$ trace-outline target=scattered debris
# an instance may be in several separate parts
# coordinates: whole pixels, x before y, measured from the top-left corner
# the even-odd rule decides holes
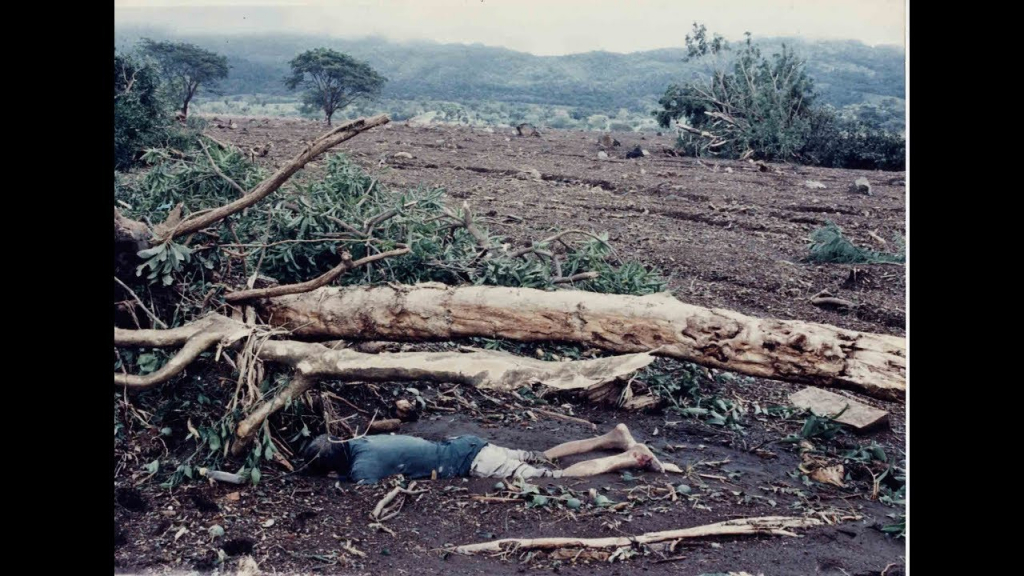
[[[399,494],[408,495],[417,495],[427,492],[427,489],[415,490],[417,483],[416,481],[412,481],[407,489],[397,485],[381,499],[370,514],[370,519],[379,524],[397,516],[404,505],[405,499],[403,498],[395,505],[389,508],[388,507],[396,498]]]
[[[400,428],[402,421],[398,419],[386,419],[384,420],[378,420],[371,423],[368,427],[367,433],[372,434],[384,433],[397,431]]]
[[[626,154],[626,158],[631,159],[639,158],[649,156],[649,152],[643,149],[637,144],[633,149]]]
[[[827,290],[823,290],[810,298],[810,303],[816,306],[826,308],[844,308],[846,309],[858,307],[858,304],[852,301],[836,297]]]
[[[844,396],[814,387],[807,387],[789,396],[790,403],[799,408],[806,409],[821,417],[830,416],[840,423],[848,425],[859,431],[866,430],[888,422],[888,412],[870,406]]]
[[[812,180],[808,180],[804,182],[805,187],[812,189],[826,189],[825,185],[819,181]]]
[[[516,125],[516,129],[518,136],[533,137],[539,137],[540,133],[535,127],[528,123],[524,123],[517,126]]]
[[[866,178],[862,177],[857,179],[854,183],[850,185],[849,192],[863,194],[868,196],[872,196],[872,191],[871,186],[869,182]]]
[[[200,469],[200,473],[213,480],[236,484],[242,484],[246,481],[246,477],[236,474],[219,471],[215,471]]]
[[[603,159],[608,159],[609,157],[607,153],[603,151],[599,151],[597,155],[598,159],[605,160]]]
[[[838,487],[845,487],[843,481],[844,473],[844,467],[840,464],[819,468],[813,471],[809,475],[809,479],[822,483],[832,484]]]
[[[537,170],[533,168],[523,168],[517,175],[518,179],[541,181],[542,177],[541,173]]]
[[[395,154],[394,154],[393,158],[400,159],[412,159],[413,157],[412,153],[406,152],[399,152]]]
[[[247,555],[239,559],[236,576],[259,576],[261,572],[257,563],[251,556]]]
[[[883,238],[878,235],[876,231],[869,231],[868,234],[880,247],[880,248],[884,250],[888,250],[888,244]]]
[[[622,146],[618,140],[613,138],[611,135],[606,133],[601,135],[598,140],[599,145],[606,148]]]
[[[395,412],[399,419],[403,421],[407,421],[414,420],[416,415],[416,410],[414,404],[408,400],[404,399],[400,399],[395,402]]]
[[[250,154],[253,159],[259,157],[259,158],[266,157],[269,153],[273,146],[273,142],[268,142],[268,143],[250,148]]]

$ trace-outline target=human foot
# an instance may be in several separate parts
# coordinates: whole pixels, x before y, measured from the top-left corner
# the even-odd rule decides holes
[[[623,450],[628,450],[634,447],[637,443],[632,436],[625,424],[620,423],[609,433],[611,437],[616,444],[616,447]]]
[[[649,469],[655,472],[664,472],[665,470],[663,465],[646,445],[640,444],[636,444],[627,451],[635,460],[639,469]]]

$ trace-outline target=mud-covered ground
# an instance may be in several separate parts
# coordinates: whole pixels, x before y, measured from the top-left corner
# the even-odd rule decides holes
[[[899,510],[872,498],[875,465],[846,462],[846,487],[804,481],[796,445],[778,441],[799,431],[803,421],[757,413],[780,404],[802,386],[748,378],[721,381],[702,393],[733,399],[746,408],[739,431],[666,412],[632,413],[551,398],[551,404],[535,405],[523,398],[461,390],[459,403],[436,387],[419,387],[428,404],[419,421],[404,424],[401,432],[433,439],[472,433],[504,446],[541,450],[560,442],[594,435],[591,427],[546,416],[535,408],[571,414],[596,424],[600,433],[623,421],[665,461],[679,464],[688,474],[617,473],[586,480],[547,480],[536,483],[556,497],[568,490],[583,503],[575,512],[554,500],[539,507],[496,487],[493,479],[421,481],[427,492],[406,500],[399,516],[375,528],[368,515],[391,485],[355,486],[268,469],[258,487],[192,482],[168,491],[127,472],[116,482],[114,559],[117,573],[223,571],[250,556],[265,573],[423,574],[508,574],[540,571],[571,574],[707,574],[745,571],[752,574],[902,575],[904,542],[880,531]],[[857,330],[903,334],[905,277],[901,265],[812,265],[804,263],[810,231],[831,219],[857,244],[879,248],[869,231],[887,240],[904,232],[904,188],[891,183],[903,175],[772,165],[767,173],[746,162],[710,162],[665,155],[672,138],[615,133],[623,146],[607,150],[610,159],[599,160],[595,133],[550,131],[537,138],[520,138],[509,132],[390,124],[339,146],[390,186],[444,186],[453,202],[468,201],[494,231],[519,244],[567,227],[608,232],[619,254],[657,266],[670,276],[670,288],[683,301],[764,316],[823,322]],[[768,536],[706,539],[680,543],[676,549],[610,561],[602,556],[512,553],[501,557],[451,555],[445,547],[507,537],[622,536],[701,525],[741,517],[810,514],[826,524],[800,531],[800,538]],[[235,119],[236,129],[212,120],[209,132],[217,139],[247,147],[274,143],[270,153],[259,160],[272,167],[284,162],[324,128],[302,120]],[[815,445],[832,462],[851,449],[877,441],[891,461],[904,459],[904,406],[851,395],[859,400],[890,411],[890,426],[862,435],[847,434]],[[359,406],[386,405],[386,388],[350,387],[334,390]],[[824,289],[861,305],[851,312],[813,307],[807,299]],[[872,182],[873,197],[847,193],[848,184],[863,175]],[[630,161],[624,154],[637,143],[652,155]],[[596,507],[591,487],[619,506]],[[540,172],[540,180],[517,176],[529,168]],[[221,525],[225,535],[212,539],[208,528]],[[805,180],[822,181],[824,190],[806,188]],[[672,499],[668,486],[688,485]],[[404,150],[412,159],[393,157]]]
[[[442,126],[414,127],[394,122],[361,135],[337,147],[388,184],[399,187],[442,186],[455,204],[467,201],[492,230],[519,245],[571,227],[607,233],[619,253],[657,267],[671,276],[670,289],[683,301],[706,306],[723,307],[758,316],[814,321],[862,331],[903,334],[905,322],[905,277],[902,265],[815,265],[802,262],[808,253],[809,234],[830,219],[856,244],[876,250],[896,251],[894,236],[905,236],[905,193],[903,173],[829,169],[773,163],[766,173],[750,162],[700,160],[665,155],[674,137],[613,132],[622,145],[607,150],[608,160],[599,160],[598,132],[546,131],[539,137],[518,137],[512,129],[485,130]],[[211,121],[208,132],[216,138],[248,148],[271,144],[270,153],[258,160],[270,167],[280,166],[326,129],[323,123],[296,119],[219,118]],[[811,305],[809,298],[823,290],[859,304],[854,310],[830,310]],[[850,193],[847,188],[859,177],[869,178],[872,196]],[[625,154],[638,144],[652,155],[641,159],[627,159]],[[519,175],[530,168],[540,173],[540,181]],[[820,182],[826,189],[808,189],[807,180]],[[414,156],[410,159],[393,157],[402,151]]]
[[[577,408],[576,416],[596,424],[600,433],[620,422],[627,423],[636,439],[651,446],[663,461],[675,463],[690,474],[612,473],[590,479],[543,480],[535,483],[555,496],[566,496],[559,488],[570,489],[584,504],[577,512],[555,503],[535,507],[496,488],[494,479],[420,481],[427,493],[407,500],[398,517],[384,523],[387,531],[374,527],[368,515],[390,487],[341,484],[334,479],[268,472],[259,486],[187,484],[169,492],[146,483],[132,489],[127,483],[115,495],[115,560],[119,571],[209,571],[217,569],[218,549],[223,550],[229,567],[248,554],[265,570],[286,573],[406,574],[511,574],[542,569],[571,574],[705,574],[746,571],[752,574],[879,574],[888,566],[888,575],[902,574],[904,544],[879,530],[897,510],[870,499],[870,473],[854,465],[848,467],[852,481],[844,488],[818,483],[805,484],[797,471],[801,461],[794,446],[773,442],[799,429],[800,423],[764,416],[745,418],[742,433],[673,415],[638,414],[586,406]],[[601,558],[572,558],[521,553],[500,557],[445,554],[448,546],[511,537],[575,536],[586,537],[626,536],[701,525],[742,517],[807,514],[835,523],[800,531],[802,538],[767,536],[704,539],[680,544],[674,551],[635,556],[620,564]],[[595,434],[587,425],[550,418],[513,398],[460,391],[473,408],[454,412],[428,410],[419,421],[403,426],[402,432],[437,440],[456,434],[475,434],[500,445],[537,449]],[[902,407],[872,402],[893,411],[894,426],[864,436],[846,435],[835,446],[848,448],[875,440],[893,457],[902,457]],[[745,381],[727,388],[747,401],[765,407],[780,403],[799,386]],[[595,507],[591,487],[621,508]],[[435,388],[422,391],[430,405],[444,407]],[[668,487],[682,484],[691,490],[672,501]],[[217,524],[225,534],[214,541],[207,530]],[[561,466],[607,453],[569,458]],[[565,411],[557,402],[541,409]]]

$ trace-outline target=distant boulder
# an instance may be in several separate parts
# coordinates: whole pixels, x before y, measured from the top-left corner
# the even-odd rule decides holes
[[[638,145],[631,150],[626,154],[626,158],[631,159],[640,158],[644,157],[649,156],[649,152],[643,149]]]
[[[539,137],[540,133],[535,127],[528,123],[524,123],[517,126],[516,125],[516,129],[518,136],[525,137]]]
[[[866,178],[862,177],[857,179],[849,188],[849,192],[863,194],[868,196],[872,196],[872,191],[871,186],[869,182]]]

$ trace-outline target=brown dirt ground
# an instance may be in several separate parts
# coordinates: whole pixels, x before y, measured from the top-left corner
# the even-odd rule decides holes
[[[612,133],[623,145],[608,150],[609,160],[598,160],[597,132],[545,131],[541,137],[517,137],[512,129],[484,130],[444,126],[410,127],[402,123],[391,123],[337,146],[384,182],[395,187],[442,186],[454,202],[468,201],[476,214],[489,217],[488,226],[517,245],[549,235],[551,231],[578,228],[607,233],[619,253],[657,267],[671,276],[670,288],[683,302],[728,308],[752,315],[820,322],[856,330],[900,335],[905,333],[905,277],[902,265],[813,265],[804,263],[810,232],[832,219],[858,245],[880,250],[870,231],[884,239],[892,251],[894,235],[905,236],[905,192],[902,173],[830,169],[771,163],[769,172],[760,172],[752,162],[708,161],[664,155],[672,147],[673,137],[635,133]],[[216,127],[227,123],[212,120],[208,132],[216,138],[248,148],[272,142],[271,152],[259,161],[273,169],[294,156],[305,144],[325,130],[323,123],[303,120],[237,118],[236,129]],[[824,289],[861,305],[853,312],[823,309],[810,304],[809,298]],[[848,185],[865,176],[872,184],[873,196],[848,193]],[[629,160],[624,155],[638,144],[652,156]],[[532,167],[541,174],[541,181],[516,177]],[[806,180],[820,181],[827,189],[815,191],[804,186]],[[392,158],[398,152],[410,152],[412,159]]]
[[[814,483],[808,487],[792,475],[801,461],[791,445],[763,444],[799,430],[799,422],[748,416],[743,434],[669,414],[640,414],[587,405],[566,407],[569,397],[554,399],[550,410],[570,411],[604,429],[623,421],[667,461],[695,468],[688,478],[637,472],[632,480],[615,473],[593,479],[540,482],[542,486],[563,486],[583,494],[584,508],[574,514],[562,507],[530,508],[522,502],[482,502],[470,497],[498,493],[492,480],[426,481],[427,494],[406,503],[399,517],[385,524],[395,535],[369,527],[368,514],[389,487],[340,485],[332,478],[307,478],[267,470],[259,487],[191,483],[169,491],[126,477],[116,483],[114,560],[117,573],[214,571],[219,548],[229,556],[227,566],[250,554],[267,573],[422,574],[508,574],[539,570],[570,574],[693,574],[740,571],[756,574],[876,574],[901,575],[905,543],[879,532],[895,510],[870,499],[871,475],[855,465],[848,468],[853,480],[844,488]],[[835,220],[855,242],[871,245],[870,230],[887,239],[904,232],[904,189],[886,183],[901,175],[774,165],[781,173],[759,171],[746,162],[703,162],[661,154],[670,137],[615,134],[624,146],[607,151],[613,158],[599,162],[595,133],[551,131],[538,138],[520,138],[503,131],[395,125],[357,137],[340,147],[391,186],[442,185],[453,198],[468,200],[477,213],[491,215],[490,228],[520,244],[556,228],[607,230],[620,253],[660,267],[671,276],[670,288],[684,301],[760,315],[823,322],[857,330],[904,334],[904,274],[901,266],[860,266],[856,285],[846,283],[852,266],[803,264],[807,234],[827,218]],[[743,516],[798,515],[811,511],[829,520],[848,515],[862,518],[803,531],[803,538],[759,537],[706,540],[683,545],[667,558],[654,554],[620,562],[514,555],[505,558],[445,556],[439,548],[494,538],[529,536],[614,536],[694,526]],[[503,446],[537,449],[593,434],[588,427],[508,408],[509,396],[497,396],[498,404],[468,389],[474,409],[431,409],[401,432],[435,439],[458,434],[476,434]],[[321,124],[294,120],[236,119],[238,130],[210,128],[212,136],[244,146],[275,143],[265,162],[271,167],[281,163],[324,129]],[[800,385],[743,378],[708,391],[764,406],[782,404]],[[892,459],[905,455],[904,405],[857,398],[891,412],[891,427],[862,436],[844,436],[836,449],[877,441]],[[813,307],[805,299],[823,289],[862,304],[857,312],[847,314]],[[666,481],[691,485],[692,496],[674,501],[653,499]],[[627,507],[618,511],[588,506],[587,490],[593,487]],[[846,193],[847,184],[866,174],[876,195],[867,197]],[[360,406],[380,404],[362,388],[335,390]],[[636,143],[653,155],[636,161],[623,158]],[[543,174],[540,181],[518,179],[517,172],[531,167]],[[807,179],[822,181],[828,189],[811,191],[801,184]],[[206,530],[217,523],[226,534],[214,543]],[[425,398],[437,400],[436,389],[422,387]],[[398,151],[410,151],[413,159],[392,159]],[[366,557],[343,550],[345,540]]]

